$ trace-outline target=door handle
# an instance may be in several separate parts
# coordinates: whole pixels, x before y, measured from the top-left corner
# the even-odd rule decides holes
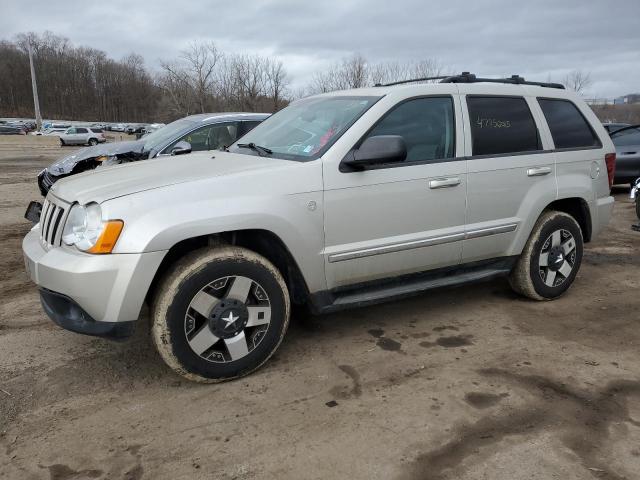
[[[527,171],[527,175],[531,177],[532,176],[541,176],[546,175],[551,173],[551,168],[549,167],[538,167],[536,168],[529,168]]]
[[[461,183],[460,177],[449,177],[445,178],[440,178],[429,181],[429,189],[436,189],[454,187]]]

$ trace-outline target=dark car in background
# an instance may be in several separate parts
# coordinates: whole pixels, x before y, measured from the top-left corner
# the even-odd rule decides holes
[[[186,153],[192,151],[215,150],[230,145],[267,118],[271,114],[247,113],[213,113],[193,115],[175,121],[137,140],[102,144],[78,150],[62,158],[43,170],[38,175],[38,183],[41,194],[45,196],[53,184],[59,179],[99,167],[142,160],[159,156]]]
[[[640,124],[627,126],[609,133],[616,149],[616,160],[614,184],[629,184],[633,185],[636,179],[640,177]]]
[[[7,124],[0,124],[0,135],[26,135],[27,131],[23,126]]]

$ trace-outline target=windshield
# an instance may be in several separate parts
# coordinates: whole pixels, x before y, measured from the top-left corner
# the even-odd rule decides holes
[[[266,120],[244,136],[239,143],[232,145],[228,150],[237,153],[256,155],[260,153],[254,149],[246,148],[238,146],[252,144],[273,151],[268,156],[302,161],[318,158],[369,108],[381,97],[349,96],[330,96],[328,97],[313,97],[297,101]]]
[[[640,145],[640,130],[637,126],[633,128],[628,128],[614,132],[610,135],[615,146],[632,146]]]
[[[143,140],[145,141],[143,151],[149,151],[154,150],[173,140],[181,134],[194,127],[196,123],[188,119],[184,118],[175,121],[167,125],[162,127],[155,131],[144,136]]]

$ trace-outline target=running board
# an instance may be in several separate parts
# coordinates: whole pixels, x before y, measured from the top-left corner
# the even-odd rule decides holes
[[[314,309],[319,313],[327,313],[344,309],[375,304],[416,295],[429,290],[484,281],[509,274],[518,257],[509,257],[487,262],[478,262],[478,263],[405,276],[366,284],[356,287],[350,287],[314,296]]]

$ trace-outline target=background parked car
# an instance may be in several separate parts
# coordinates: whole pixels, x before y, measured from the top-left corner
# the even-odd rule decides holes
[[[121,132],[125,132],[124,131],[126,127],[124,124],[120,123],[119,124],[111,125],[111,131]]]
[[[1,124],[0,127],[0,135],[26,135],[26,129],[23,127],[15,125],[5,124]]]
[[[107,141],[101,129],[92,127],[71,127],[62,134],[59,135],[61,145],[89,145],[93,146]]]
[[[38,184],[41,192],[44,197],[52,185],[61,178],[101,166],[142,160],[162,155],[192,151],[214,150],[230,145],[267,118],[270,114],[238,113],[225,113],[223,114],[199,114],[177,120],[138,140],[112,143],[90,147],[64,157],[42,171],[38,176]]]
[[[606,122],[608,123],[603,123],[604,128],[606,129],[608,133],[612,133],[615,131],[625,127],[630,126],[630,124],[626,123]]]
[[[46,128],[39,131],[34,131],[29,133],[30,135],[41,136],[59,136],[64,133],[67,129],[63,128]]]
[[[611,138],[616,148],[616,162],[614,183],[619,184],[633,184],[636,179],[640,177],[640,125],[630,125],[610,133]]]

